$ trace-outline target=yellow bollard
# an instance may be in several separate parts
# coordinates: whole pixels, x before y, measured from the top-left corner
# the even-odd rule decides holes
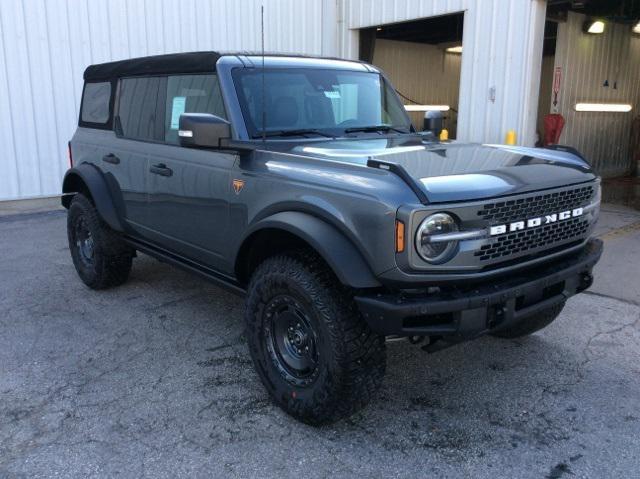
[[[439,136],[440,141],[447,141],[449,138],[448,130],[446,129],[442,129]]]
[[[508,145],[516,145],[517,137],[516,139],[516,134],[515,130],[508,130],[505,139],[505,144]]]

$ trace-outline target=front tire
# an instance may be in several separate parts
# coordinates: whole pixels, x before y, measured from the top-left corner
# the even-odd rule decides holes
[[[386,368],[385,338],[371,331],[360,315],[348,292],[318,256],[312,252],[302,251],[291,254],[275,256],[264,261],[253,274],[249,287],[245,320],[249,347],[255,367],[265,387],[272,398],[282,409],[299,420],[314,425],[331,423],[351,415],[367,404],[381,384]]]
[[[67,227],[69,246],[73,262],[77,272],[83,282],[92,289],[104,289],[122,284],[127,280],[131,269],[134,250],[123,241],[119,234],[110,228],[100,217],[95,207],[88,198],[79,193],[75,195],[70,205],[67,218]]]

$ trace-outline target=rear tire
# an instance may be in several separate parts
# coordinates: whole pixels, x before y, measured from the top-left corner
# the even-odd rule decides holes
[[[266,389],[274,401],[289,414],[303,422],[314,425],[331,423],[351,415],[367,404],[381,384],[386,368],[385,338],[371,331],[360,315],[350,295],[320,258],[311,251],[301,251],[290,254],[274,256],[264,261],[254,273],[249,284],[245,317],[249,348],[256,369]]]
[[[517,323],[508,328],[491,333],[494,336],[502,338],[516,338],[530,335],[544,328],[553,322],[557,318],[564,308],[565,302],[561,302],[538,313],[523,318]]]
[[[123,241],[120,235],[109,227],[100,217],[95,207],[88,198],[81,194],[76,194],[71,202],[68,212],[67,221],[67,229],[70,252],[77,272],[83,282],[92,289],[104,289],[122,284],[127,280],[130,272],[135,251]]]

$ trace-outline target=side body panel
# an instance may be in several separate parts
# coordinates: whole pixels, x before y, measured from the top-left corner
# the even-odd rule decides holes
[[[230,206],[229,255],[235,258],[244,238],[257,223],[280,212],[291,211],[307,213],[326,222],[353,244],[355,248],[376,275],[395,267],[395,219],[398,205],[415,202],[415,196],[402,180],[389,171],[373,169],[366,166],[264,151],[256,151],[240,159],[232,177],[243,182],[243,189],[232,198]]]
[[[229,219],[229,202],[232,192],[231,171],[237,158],[235,154],[227,152],[202,150],[169,145],[152,144],[146,146],[150,159],[150,173],[148,179],[148,203],[146,207],[145,234],[151,241],[158,243],[189,258],[228,273],[232,271],[232,261],[227,254],[230,224]]]

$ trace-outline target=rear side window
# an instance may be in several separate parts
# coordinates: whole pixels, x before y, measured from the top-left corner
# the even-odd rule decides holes
[[[179,123],[179,118],[182,113],[210,113],[226,119],[226,117],[219,83],[216,74],[200,74],[196,75],[176,75],[167,77],[167,89],[164,120],[164,140],[169,143],[179,143],[178,133]]]
[[[106,126],[110,119],[111,89],[111,82],[100,82],[98,83],[86,83],[84,88],[82,101],[81,116],[81,124],[90,124],[86,126],[99,125]]]
[[[119,89],[118,111],[116,119],[116,127],[119,134],[127,138],[141,140],[162,141],[162,121],[158,119],[158,108],[161,79],[157,77],[146,77],[121,79]]]

